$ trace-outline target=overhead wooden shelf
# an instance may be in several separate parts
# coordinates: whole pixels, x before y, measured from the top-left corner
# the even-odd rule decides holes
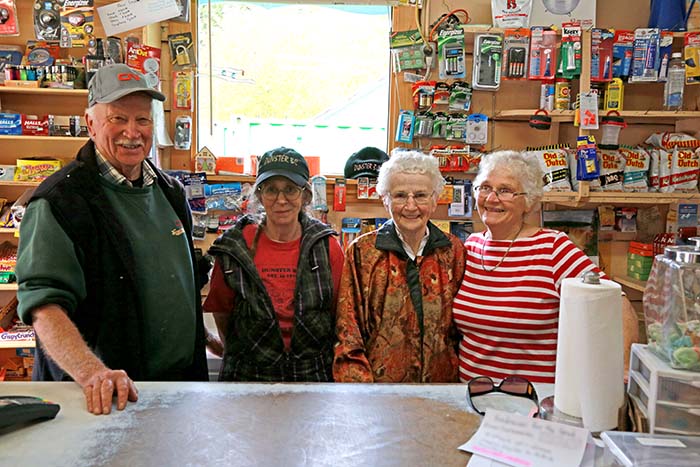
[[[624,119],[633,120],[653,119],[657,121],[663,119],[675,120],[679,119],[700,118],[700,111],[677,111],[643,110],[628,110],[619,112]],[[493,119],[498,120],[527,120],[539,109],[511,109],[509,110],[501,110],[494,115]],[[547,112],[554,122],[574,122],[574,110],[553,110]],[[604,111],[600,111],[599,118],[606,114]]]
[[[43,95],[47,95],[56,96],[60,95],[67,96],[87,96],[89,90],[85,89],[72,89],[50,88],[36,88],[24,87],[4,86],[0,86],[0,93],[9,94]]]
[[[25,141],[60,142],[80,142],[85,143],[90,139],[87,137],[55,136],[42,136],[20,135],[0,135],[0,140],[11,140],[15,141],[20,140]]]
[[[17,291],[18,289],[18,285],[15,281],[15,283],[6,283],[0,284],[0,291]]]
[[[546,192],[543,198],[543,202],[557,204],[565,206],[579,206],[587,204],[606,204],[621,205],[625,204],[636,205],[648,205],[671,204],[687,200],[700,200],[700,193],[652,193],[608,192],[590,192],[586,195],[578,192],[571,191],[569,192]]]

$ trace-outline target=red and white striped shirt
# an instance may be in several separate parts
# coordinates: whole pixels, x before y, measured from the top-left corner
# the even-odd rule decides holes
[[[487,240],[482,232],[470,235],[465,244],[467,253],[465,276],[453,304],[453,317],[462,336],[459,348],[460,378],[464,383],[477,376],[488,376],[499,379],[512,375],[521,375],[533,382],[554,383],[561,281],[566,278],[578,277],[588,270],[601,271],[563,232],[541,228],[536,234],[526,238],[518,238],[507,253],[511,240]]]

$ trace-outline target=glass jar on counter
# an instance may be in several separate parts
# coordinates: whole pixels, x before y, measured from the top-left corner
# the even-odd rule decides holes
[[[645,289],[643,299],[644,312],[649,348],[662,358],[670,362],[673,368],[700,372],[700,237],[691,237],[696,246],[670,246],[665,248],[664,255],[656,255]]]

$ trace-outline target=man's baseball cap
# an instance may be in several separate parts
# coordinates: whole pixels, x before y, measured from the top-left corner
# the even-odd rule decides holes
[[[257,188],[262,183],[272,177],[279,176],[285,177],[297,185],[302,187],[307,185],[309,180],[309,169],[306,161],[303,156],[293,149],[284,147],[280,147],[266,152],[259,159],[257,165],[257,176],[255,186]]]
[[[124,64],[113,64],[99,68],[88,84],[88,108],[98,103],[111,103],[125,96],[135,92],[144,92],[150,95],[154,99],[161,101],[165,101],[165,95],[148,86],[144,75]]]
[[[368,177],[377,178],[381,165],[385,162],[389,160],[387,153],[375,147],[366,147],[349,156],[345,166],[344,173],[346,178],[353,179],[361,177]]]

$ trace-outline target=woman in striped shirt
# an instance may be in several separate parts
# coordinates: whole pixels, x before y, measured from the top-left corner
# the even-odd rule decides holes
[[[560,294],[562,279],[578,277],[588,271],[602,272],[564,233],[527,223],[528,214],[537,209],[543,193],[543,175],[536,158],[514,151],[499,151],[483,157],[474,185],[478,211],[487,230],[473,234],[466,241],[466,266],[464,279],[453,303],[453,317],[462,336],[459,347],[460,378],[464,383],[477,376],[488,376],[499,379],[512,375],[521,375],[533,382],[554,383]],[[636,316],[628,301],[624,299],[626,334],[636,335]]]

